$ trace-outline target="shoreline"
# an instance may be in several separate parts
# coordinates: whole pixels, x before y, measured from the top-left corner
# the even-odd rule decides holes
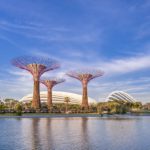
[[[91,117],[95,118],[93,117],[98,118],[96,117],[101,118],[129,118],[133,117],[148,116],[146,117],[150,116],[150,113],[139,113],[123,114],[103,114],[105,115],[97,114],[50,114],[46,113],[46,114],[41,113],[29,114],[31,113],[27,114],[24,114],[20,116],[15,115],[17,114],[12,114],[8,113],[10,114],[0,114],[0,119],[3,118],[86,118]]]

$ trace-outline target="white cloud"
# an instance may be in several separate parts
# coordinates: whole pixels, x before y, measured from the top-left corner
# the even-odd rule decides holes
[[[104,62],[100,64],[102,64],[101,66],[107,75],[108,74],[120,74],[129,73],[142,70],[145,69],[146,69],[150,68],[150,55],[145,55],[141,56],[137,56],[129,58],[120,59],[116,60],[113,60],[109,62]]]

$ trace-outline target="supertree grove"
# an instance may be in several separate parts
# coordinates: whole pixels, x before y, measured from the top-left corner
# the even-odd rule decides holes
[[[67,75],[74,78],[79,80],[80,81],[81,81],[83,89],[82,98],[82,108],[84,109],[88,109],[89,104],[88,103],[88,91],[87,86],[89,82],[90,81],[95,78],[98,77],[102,76],[104,73],[103,71],[99,70],[84,70],[84,69],[80,71],[71,71],[67,73]]]
[[[22,57],[18,57],[12,60],[11,64],[17,67],[28,71],[32,74],[34,82],[33,93],[32,107],[35,109],[40,109],[41,105],[40,104],[40,88],[39,84],[40,78],[42,74],[48,71],[53,70],[60,67],[60,65],[57,61],[50,58],[34,56],[20,56]]]
[[[56,85],[65,81],[65,79],[55,78],[44,78],[39,81],[47,87],[47,104],[49,111],[51,109],[52,105],[52,88]]]

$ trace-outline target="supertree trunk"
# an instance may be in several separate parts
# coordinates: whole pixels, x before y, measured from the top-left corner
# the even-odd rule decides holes
[[[39,80],[34,80],[33,94],[32,107],[36,109],[40,109],[41,104],[40,103],[40,93]]]
[[[76,79],[80,81],[81,82],[82,82],[83,91],[82,96],[82,109],[88,109],[89,106],[88,101],[88,93],[87,86],[89,82],[95,78],[103,75],[103,72],[99,70],[81,70],[79,71],[71,71],[67,73],[67,75]]]
[[[83,88],[82,101],[82,108],[88,109],[88,105],[89,107],[88,102],[88,93],[87,84],[84,84],[83,82]]]
[[[64,79],[45,79],[47,78],[43,79],[42,81],[42,79],[39,81],[47,87],[47,105],[49,110],[51,110],[53,104],[52,103],[52,90],[54,86],[65,81]]]
[[[52,107],[52,88],[48,88],[47,99],[47,104],[49,111]]]

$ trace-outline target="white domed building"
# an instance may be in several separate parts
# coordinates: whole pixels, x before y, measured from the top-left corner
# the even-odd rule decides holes
[[[118,101],[127,102],[133,103],[137,101],[130,95],[122,91],[115,91],[111,93],[110,93],[108,97],[107,96],[106,101],[117,101],[120,102]]]
[[[82,95],[77,94],[73,93],[58,91],[53,91],[52,100],[53,98],[53,104],[58,103],[64,103],[64,101],[65,97],[69,97],[70,99],[70,104],[79,104],[79,106],[82,102]],[[20,101],[24,103],[28,103],[28,102],[32,101],[33,94],[29,94],[25,96],[24,96]],[[47,91],[42,91],[41,93],[40,91],[40,96],[41,102],[47,102]],[[91,104],[95,104],[97,103],[96,100],[93,99],[89,97],[88,100],[90,105]]]

